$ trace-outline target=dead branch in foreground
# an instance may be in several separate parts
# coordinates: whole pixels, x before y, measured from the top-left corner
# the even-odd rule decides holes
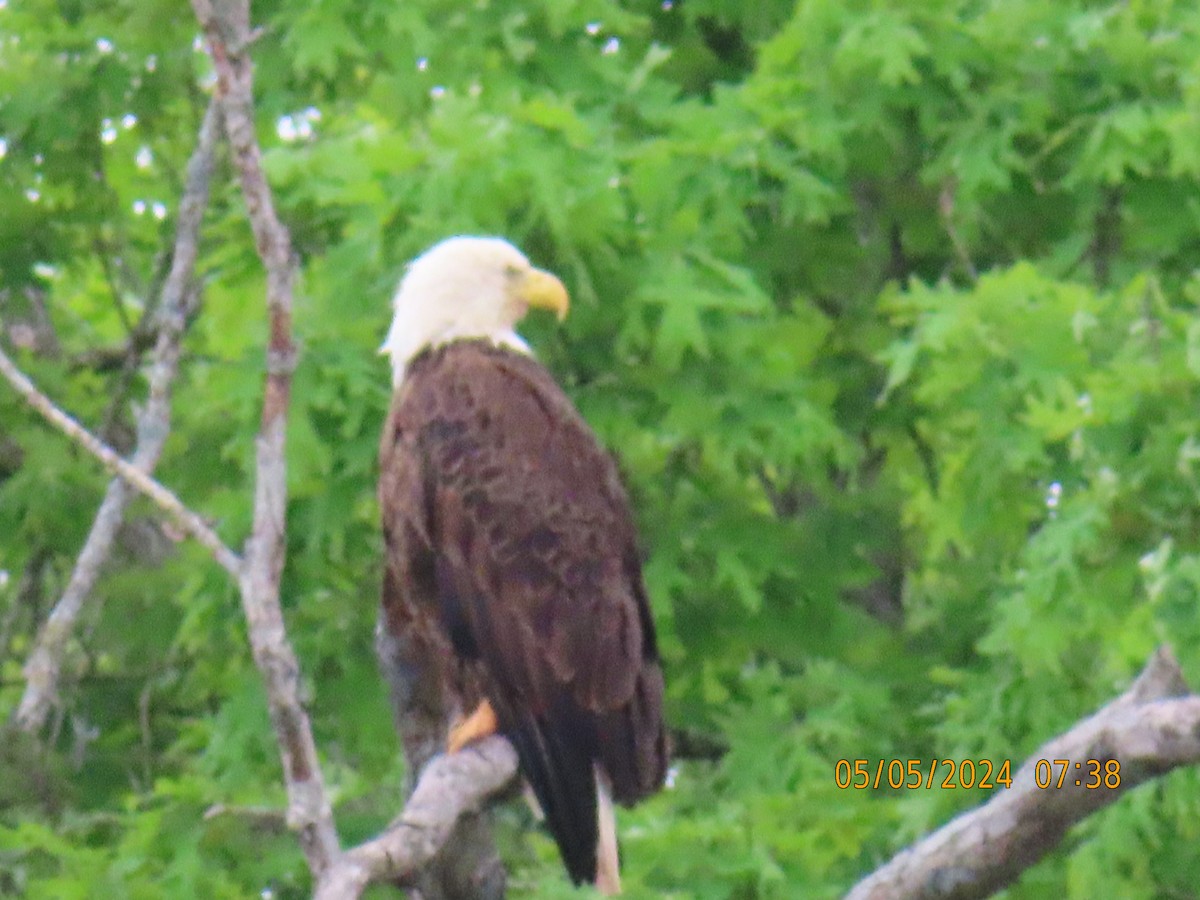
[[[175,494],[141,470],[124,459],[52,402],[24,375],[7,355],[0,348],[0,373],[27,403],[69,438],[99,460],[106,468],[149,499],[181,528],[209,550],[218,563],[235,577],[240,575],[241,560],[202,518],[183,504]]]
[[[300,668],[287,638],[278,596],[283,565],[286,498],[286,463],[284,449],[287,413],[295,354],[291,334],[292,283],[294,263],[289,234],[275,213],[253,125],[251,62],[246,52],[251,39],[248,0],[195,0],[193,6],[208,39],[218,78],[217,97],[257,247],[267,273],[267,305],[270,330],[262,418],[257,442],[253,527],[245,548],[245,559],[239,558],[197,514],[186,508],[176,496],[136,466],[129,463],[57,407],[0,350],[0,373],[42,415],[129,484],[171,515],[186,532],[197,538],[238,582],[253,656],[265,683],[271,719],[281,754],[288,797],[287,823],[296,832],[315,880],[341,851],[308,717],[301,699]]]
[[[317,879],[340,851],[331,805],[319,761],[309,715],[303,704],[299,663],[287,637],[280,601],[280,583],[285,560],[286,467],[285,438],[292,379],[296,356],[292,335],[292,301],[295,260],[289,233],[277,215],[263,168],[254,122],[249,0],[193,0],[193,9],[206,36],[217,77],[217,92],[234,167],[238,173],[248,218],[267,277],[266,300],[269,333],[262,413],[256,444],[256,466],[252,532],[244,549],[245,562],[238,581],[252,654],[265,685],[270,717],[281,757],[288,798],[287,824],[295,831],[313,877]]]
[[[322,900],[359,897],[368,884],[407,878],[417,872],[441,850],[462,815],[482,808],[490,797],[510,783],[517,770],[515,751],[505,737],[494,736],[452,756],[437,756],[426,766],[403,812],[382,835],[343,853],[336,848],[325,865],[312,873]],[[0,349],[0,373],[47,419],[179,523],[186,531],[213,551],[219,562],[236,575],[243,563],[197,515],[186,507],[171,492],[149,476],[129,464],[41,394]],[[332,814],[322,782],[320,796],[332,829]],[[287,823],[296,830],[295,808],[289,805]],[[281,624],[277,639],[287,640]]]
[[[149,376],[148,400],[137,418],[137,444],[129,464],[149,476],[158,463],[170,429],[170,390],[178,369],[185,318],[198,249],[200,226],[207,206],[219,127],[219,112],[214,101],[206,113],[188,166],[185,187],[180,204],[170,272],[163,286],[157,333]],[[53,705],[57,702],[62,661],[77,620],[110,553],[131,493],[125,482],[115,477],[109,484],[66,587],[43,626],[23,670],[27,684],[14,717],[16,727],[32,735],[43,728]]]
[[[969,900],[986,897],[1015,881],[1020,874],[1057,846],[1070,827],[1115,800],[1126,791],[1181,766],[1200,763],[1200,697],[1189,692],[1171,650],[1161,647],[1125,693],[1036,750],[1013,776],[1011,788],[998,788],[990,801],[961,815],[899,854],[854,887],[846,900]],[[1107,761],[1119,762],[1119,787],[1086,788],[1090,778],[1089,760],[1098,760],[1102,776]],[[1048,761],[1039,774],[1044,784],[1048,771],[1053,781],[1047,789],[1037,787],[1039,761]],[[1059,788],[1057,760],[1066,760],[1069,767]]]

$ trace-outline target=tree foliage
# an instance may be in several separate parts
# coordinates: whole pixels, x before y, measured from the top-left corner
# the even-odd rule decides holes
[[[1019,759],[1125,684],[1158,642],[1170,641],[1193,678],[1200,674],[1200,321],[1200,11],[1193,2],[771,0],[767,2],[562,0],[267,3],[255,7],[258,123],[279,205],[303,258],[295,324],[301,345],[289,439],[289,543],[283,595],[345,841],[373,834],[399,807],[401,764],[371,645],[381,560],[374,492],[376,439],[390,393],[385,363],[375,355],[402,262],[451,232],[503,233],[565,279],[576,301],[565,328],[530,320],[524,331],[621,463],[637,508],[680,748],[724,748],[719,759],[680,758],[671,789],[621,818],[627,883],[635,897],[833,897],[920,834],[987,798],[986,790],[839,790],[833,775],[838,759]],[[73,677],[46,751],[11,741],[0,750],[0,893],[36,897],[303,896],[310,889],[301,854],[280,823],[242,808],[283,807],[279,768],[234,591],[221,571],[136,503],[69,660]],[[176,2],[0,2],[0,317],[23,366],[67,409],[126,451],[143,381],[136,355],[166,264],[181,177],[213,80],[194,22]],[[205,224],[203,307],[191,323],[161,477],[233,543],[247,534],[265,330],[261,276],[236,193],[226,181]],[[0,390],[0,710],[20,697],[22,661],[68,574],[104,486],[96,467]],[[1200,780],[1189,770],[1132,793],[1086,823],[1007,894],[1013,898],[1193,896],[1199,864]],[[569,897],[552,844],[517,807],[501,813],[514,894]]]

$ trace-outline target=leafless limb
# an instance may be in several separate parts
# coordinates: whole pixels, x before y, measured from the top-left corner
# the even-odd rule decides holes
[[[846,900],[967,900],[986,897],[1012,882],[1060,842],[1068,828],[1118,798],[1122,793],[1177,767],[1200,763],[1200,697],[1189,692],[1172,652],[1161,647],[1126,692],[1061,735],[1041,746],[1013,776],[1011,788],[1002,788],[984,805],[965,813],[903,852],[858,884]],[[1119,787],[1086,788],[1093,781],[1089,759],[1099,761],[1101,777],[1114,771],[1103,767],[1112,760],[1119,763]],[[1059,787],[1060,767],[1054,760],[1067,760],[1066,776]],[[1049,773],[1050,787],[1038,788],[1038,777],[1045,783]]]
[[[206,113],[188,168],[187,184],[181,201],[171,271],[163,287],[157,336],[149,378],[148,400],[138,418],[137,446],[128,465],[149,476],[157,465],[170,428],[170,388],[177,373],[187,300],[194,272],[201,222],[207,205],[219,127],[219,114],[215,102]],[[56,702],[63,656],[80,615],[112,547],[130,496],[129,487],[119,477],[111,480],[64,593],[46,621],[25,666],[26,687],[14,718],[17,727],[31,734],[44,728],[52,704]]]
[[[261,153],[254,128],[249,0],[193,0],[193,9],[205,33],[215,68],[225,128],[260,258],[266,270],[269,331],[266,380],[260,430],[256,444],[256,478],[252,534],[245,548],[246,561],[239,582],[253,656],[265,682],[271,719],[281,754],[289,801],[288,824],[295,829],[314,879],[320,876],[341,850],[307,712],[301,702],[300,667],[286,636],[279,598],[285,548],[286,471],[285,434],[295,352],[292,337],[292,288],[294,271],[290,235],[276,214],[262,166]]]
[[[504,737],[492,736],[452,755],[438,755],[426,766],[414,791],[400,816],[379,836],[342,854],[321,878],[315,896],[317,900],[356,900],[370,883],[407,879],[434,858],[464,814],[482,809],[488,798],[508,785],[516,774],[517,758],[511,744]]]
[[[218,77],[218,101],[260,257],[267,271],[267,302],[270,331],[261,428],[256,444],[256,477],[253,526],[242,561],[197,515],[135,465],[131,465],[42,395],[1,350],[0,372],[33,407],[132,486],[148,496],[208,548],[239,584],[253,655],[266,684],[271,719],[281,751],[289,800],[287,822],[296,831],[315,879],[340,852],[330,804],[321,772],[308,716],[301,702],[299,664],[286,638],[278,591],[283,567],[286,488],[284,444],[287,412],[295,354],[291,334],[293,262],[289,235],[275,213],[253,126],[251,61],[245,52],[251,40],[248,1],[230,0],[213,5],[209,0],[195,0],[194,8],[207,36]]]
[[[220,565],[236,577],[240,576],[241,560],[202,518],[183,504],[175,494],[141,470],[121,457],[41,393],[4,352],[0,349],[0,373],[25,400],[31,406],[69,438],[93,455],[108,469],[148,498],[175,521],[177,525],[209,550]]]
[[[439,698],[429,692],[425,674],[436,670],[441,661],[430,655],[431,647],[392,633],[384,621],[382,614],[376,628],[376,653],[382,673],[388,685],[394,720],[400,736],[406,764],[406,784],[404,796],[409,798],[419,785],[418,778],[446,747],[446,713]],[[491,832],[491,820],[487,809],[462,815],[443,844],[443,849],[424,865],[411,881],[413,892],[424,900],[500,900],[504,895],[507,877]]]
[[[123,285],[119,283],[117,274],[114,267],[112,248],[103,241],[98,239],[95,243],[95,251],[101,262],[102,270],[109,289],[114,308],[130,343],[135,339],[136,327],[130,317],[124,301]]]

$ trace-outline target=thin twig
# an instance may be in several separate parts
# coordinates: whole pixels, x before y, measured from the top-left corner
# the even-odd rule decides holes
[[[136,336],[136,326],[132,321],[124,303],[122,287],[118,283],[112,260],[113,252],[111,246],[104,240],[97,238],[93,244],[94,253],[99,257],[105,278],[115,310],[122,324],[127,340],[127,344],[133,341]]]
[[[957,180],[951,177],[943,183],[939,196],[939,213],[942,223],[960,264],[972,283],[978,282],[978,271],[971,257],[966,243],[961,236],[954,221],[957,186]]]
[[[214,64],[225,129],[260,258],[266,270],[269,337],[263,407],[257,443],[253,529],[245,549],[246,562],[239,583],[252,653],[265,683],[270,715],[281,755],[288,798],[288,823],[296,832],[314,878],[318,878],[341,851],[308,714],[301,700],[300,667],[286,634],[280,603],[280,583],[285,557],[286,472],[285,433],[295,353],[292,337],[292,291],[294,264],[290,236],[277,215],[263,169],[254,125],[251,59],[247,53],[251,40],[249,0],[193,0],[193,8],[205,33]]]
[[[130,317],[116,284],[112,281],[111,264],[105,259],[104,267],[106,274],[110,281],[110,290],[112,294],[114,307],[129,340],[132,341],[135,335],[135,326]]]
[[[58,408],[32,384],[0,348],[0,373],[29,404],[53,425],[94,456],[107,468],[148,498],[167,514],[185,531],[210,550],[217,562],[235,577],[240,576],[241,560],[197,514],[188,508],[168,489],[122,458],[67,414]]]

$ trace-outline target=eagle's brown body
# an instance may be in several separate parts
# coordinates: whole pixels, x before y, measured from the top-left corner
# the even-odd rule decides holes
[[[382,628],[407,647],[406,658],[422,661],[418,702],[439,711],[446,723],[487,698],[518,753],[522,772],[535,792],[574,881],[590,881],[596,876],[597,771],[610,782],[613,799],[628,804],[658,789],[665,775],[667,749],[662,714],[663,682],[628,503],[613,462],[547,372],[530,357],[483,341],[460,340],[427,350],[412,359],[397,390],[382,437],[380,494],[387,551]]]

